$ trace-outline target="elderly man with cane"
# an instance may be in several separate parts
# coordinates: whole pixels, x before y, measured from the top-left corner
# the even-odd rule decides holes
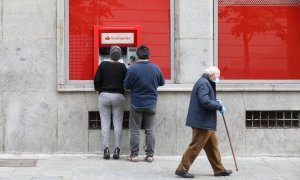
[[[215,176],[228,176],[233,172],[230,170],[226,170],[221,162],[221,156],[218,148],[218,144],[215,131],[216,131],[216,126],[217,116],[216,111],[218,110],[223,114],[225,110],[220,101],[216,99],[216,84],[219,84],[220,70],[216,67],[212,66],[205,70],[205,72],[199,80],[195,84],[192,91],[188,113],[187,117],[186,126],[192,127],[192,140],[188,148],[185,152],[180,163],[176,169],[175,174],[181,177],[186,178],[194,178],[194,175],[187,173],[190,167],[202,149],[204,149],[206,153],[208,159],[213,169]]]

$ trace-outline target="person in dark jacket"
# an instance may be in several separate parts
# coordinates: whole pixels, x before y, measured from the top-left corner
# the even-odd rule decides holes
[[[102,135],[104,154],[104,159],[110,159],[109,142],[109,138],[111,122],[111,116],[113,120],[115,142],[115,148],[113,156],[114,159],[119,159],[121,138],[124,109],[125,98],[124,100],[124,91],[123,82],[125,78],[127,71],[126,66],[122,63],[118,62],[122,55],[121,47],[117,46],[112,46],[110,49],[110,61],[103,61],[99,66],[96,73],[94,80],[94,84],[95,90],[98,96],[98,100],[101,123]]]
[[[215,131],[216,131],[217,119],[217,110],[224,114],[225,108],[220,101],[216,99],[216,84],[219,84],[220,71],[217,67],[211,66],[213,67],[208,68],[202,76],[195,84],[193,88],[190,100],[189,108],[187,116],[186,125],[192,128],[192,140],[188,148],[185,152],[180,163],[177,168],[175,172],[176,175],[186,178],[194,178],[194,175],[187,173],[190,167],[202,149],[204,149],[211,165],[213,169],[215,176],[228,176],[233,172],[230,170],[225,170],[221,162],[221,156],[218,148],[218,144]]]
[[[131,155],[127,158],[129,161],[136,162],[138,161],[139,145],[139,138],[142,119],[144,122],[146,137],[146,143],[147,147],[145,151],[146,153],[145,161],[152,162],[153,158],[155,142],[154,127],[156,111],[157,98],[158,94],[157,90],[158,86],[163,86],[165,82],[164,78],[161,71],[157,65],[150,63],[149,58],[150,52],[148,46],[140,46],[137,50],[137,54],[138,58],[137,62],[129,68],[124,82],[124,87],[126,90],[130,90],[131,103],[130,120],[129,124],[131,132],[130,144],[131,148]]]

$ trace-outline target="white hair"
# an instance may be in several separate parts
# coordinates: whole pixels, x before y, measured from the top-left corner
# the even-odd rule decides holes
[[[220,74],[220,71],[218,67],[212,66],[208,68],[204,71],[208,74],[211,75],[216,74]]]

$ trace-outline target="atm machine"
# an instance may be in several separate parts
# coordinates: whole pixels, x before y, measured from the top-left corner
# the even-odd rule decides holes
[[[136,56],[137,47],[141,45],[141,26],[94,26],[94,74],[95,74],[100,63],[104,61],[110,60],[109,52],[111,46],[115,45],[119,46],[122,50],[122,58],[118,61],[124,63],[126,67],[129,67],[131,62],[138,58]]]

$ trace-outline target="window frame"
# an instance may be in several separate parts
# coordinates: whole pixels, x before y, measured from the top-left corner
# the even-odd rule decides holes
[[[57,90],[60,92],[71,92],[90,91],[94,91],[93,80],[70,80],[69,77],[69,0],[57,0]],[[170,59],[171,79],[166,81],[167,84],[174,84],[175,82],[174,62],[175,62],[174,54],[175,40],[175,33],[174,35],[175,27],[174,21],[175,13],[175,9],[174,5],[176,0],[170,0]]]
[[[245,80],[221,80],[220,84],[222,88],[222,84],[226,85],[227,88],[228,86],[228,85],[232,84],[234,89],[234,84],[247,84],[249,88],[251,91],[253,87],[257,87],[254,89],[260,89],[260,85],[263,90],[267,87],[262,87],[263,84],[268,84],[269,86],[270,87],[266,89],[272,88],[270,90],[275,86],[280,88],[278,89],[282,89],[287,88],[286,90],[295,90],[300,91],[300,80],[263,80],[265,79],[258,80],[254,79],[252,80],[249,79]],[[214,26],[213,31],[214,39],[213,45],[214,51],[213,56],[214,66],[218,66],[218,0],[214,0],[214,13],[214,17],[213,22],[214,20]],[[294,88],[290,88],[289,84],[291,85],[295,85],[298,86]],[[248,90],[247,86],[246,86],[242,88],[244,90]],[[281,88],[280,84],[285,84]],[[238,88],[236,89],[240,89],[241,88]],[[231,88],[230,88],[228,89],[233,89]]]

